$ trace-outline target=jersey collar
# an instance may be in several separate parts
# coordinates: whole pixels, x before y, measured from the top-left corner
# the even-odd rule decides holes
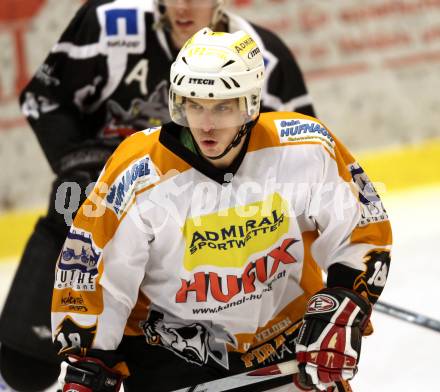
[[[180,141],[180,133],[183,127],[177,124],[170,122],[162,126],[159,137],[159,142],[165,147],[194,168],[219,184],[223,184],[230,181],[229,176],[230,174],[235,175],[239,168],[247,152],[252,129],[247,135],[241,151],[228,168],[218,168],[213,165],[202,157],[186,148]]]

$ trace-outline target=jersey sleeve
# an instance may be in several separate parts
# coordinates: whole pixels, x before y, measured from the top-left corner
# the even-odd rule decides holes
[[[334,150],[322,149],[322,182],[313,185],[312,194],[309,210],[309,215],[315,222],[319,235],[312,247],[312,253],[315,259],[327,274],[327,287],[343,287],[355,290],[367,298],[372,303],[376,302],[386,282],[390,263],[390,253],[392,241],[391,228],[385,208],[374,186],[362,168],[345,147],[334,136]]]
[[[263,54],[266,67],[267,87],[265,92],[263,92],[262,111],[282,111],[297,112],[315,117],[316,115],[311,96],[307,90],[302,72],[293,54],[281,40],[281,39],[272,33],[260,27],[255,27],[265,46],[265,50]]]
[[[149,245],[152,240],[152,233],[141,217],[136,193],[149,181],[151,164],[148,155],[136,151],[140,135],[134,135],[120,145],[108,162],[94,189],[77,213],[57,261],[52,302],[52,326],[54,342],[59,354],[87,355],[89,350],[115,350],[122,338],[128,317],[138,298],[139,288],[144,277],[149,257]]]
[[[104,57],[100,55],[100,48],[99,39],[101,30],[96,11],[96,2],[87,2],[80,8],[71,21],[40,67],[20,95],[20,106],[35,134],[53,170],[56,171],[57,162],[65,152],[73,148],[83,140],[89,137],[90,130],[95,128],[85,113],[91,110],[94,100],[99,94],[108,76]]]

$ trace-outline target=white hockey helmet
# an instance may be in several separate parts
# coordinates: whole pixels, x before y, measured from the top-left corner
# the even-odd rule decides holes
[[[243,31],[232,33],[214,32],[207,27],[198,32],[184,44],[171,68],[170,75],[170,93],[169,106],[171,117],[174,122],[184,126],[188,126],[183,105],[185,101],[184,98],[214,99],[224,99],[239,98],[239,106],[244,115],[240,125],[250,122],[258,116],[260,108],[261,92],[264,79],[264,64],[261,52],[253,38],[247,33]]]

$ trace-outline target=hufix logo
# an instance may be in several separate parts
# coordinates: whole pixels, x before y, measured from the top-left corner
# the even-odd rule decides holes
[[[192,279],[189,280],[181,278],[181,287],[177,292],[175,298],[176,303],[186,303],[188,300],[188,295],[190,292],[197,303],[207,302],[209,295],[218,302],[227,303],[234,297],[241,293],[248,294],[255,292],[257,289],[257,282],[265,284],[278,273],[280,277],[285,277],[285,271],[282,267],[298,262],[289,249],[291,246],[300,241],[293,238],[285,238],[279,246],[272,248],[264,255],[248,263],[243,272],[240,276],[229,274],[225,276],[221,276],[215,272],[206,272],[200,271],[193,274]]]

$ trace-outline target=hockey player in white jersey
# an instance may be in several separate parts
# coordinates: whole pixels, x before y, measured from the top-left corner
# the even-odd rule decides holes
[[[206,25],[225,31],[245,30],[251,32],[261,46],[268,75],[262,93],[262,111],[293,110],[314,116],[314,111],[299,68],[292,54],[283,42],[273,33],[226,10],[222,0],[94,0],[84,2],[20,96],[20,106],[34,132],[55,175],[47,215],[39,219],[24,251],[0,319],[0,372],[14,388],[20,391],[41,391],[56,380],[59,364],[50,341],[50,308],[54,263],[66,237],[70,224],[60,212],[67,208],[72,214],[79,205],[79,193],[83,201],[90,182],[95,181],[105,162],[122,139],[135,131],[162,124],[170,120],[168,108],[169,69],[183,43],[193,34]],[[63,191],[58,192],[59,186],[66,183],[77,183],[76,193],[66,192],[66,200],[62,200]],[[22,367],[27,369],[29,377],[22,377]]]
[[[56,270],[52,303],[52,331],[58,353],[64,357],[60,379],[64,391],[117,391],[123,382],[125,391],[170,391],[185,388],[294,359],[299,363],[299,374],[258,380],[251,391],[265,391],[280,387],[292,391],[350,391],[348,381],[355,376],[360,358],[362,336],[371,332],[370,313],[384,286],[390,262],[391,230],[385,209],[364,171],[340,141],[317,119],[294,112],[260,113],[261,92],[265,76],[262,54],[253,37],[244,32],[220,33],[204,28],[185,44],[171,68],[169,105],[172,122],[134,134],[122,142],[107,163],[93,191],[78,212],[59,257]],[[324,285],[322,270],[328,274]]]

